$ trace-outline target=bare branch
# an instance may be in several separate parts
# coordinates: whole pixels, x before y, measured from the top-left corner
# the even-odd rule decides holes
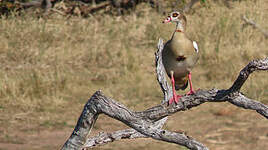
[[[247,79],[251,73],[257,70],[268,70],[268,58],[261,60],[254,60],[249,63],[246,67],[241,70],[239,75],[238,77],[232,86],[229,90],[231,91],[229,92],[234,92],[239,91],[241,87],[242,87],[244,83]]]
[[[88,139],[84,145],[85,148],[94,147],[94,146],[106,144],[117,140],[126,139],[142,138],[146,138],[148,136],[143,135],[135,130],[133,129],[124,129],[126,130],[121,130],[111,133],[99,133],[99,135],[95,137],[91,138]]]
[[[268,38],[268,31],[267,31],[262,28],[257,24],[253,21],[249,19],[244,15],[243,17],[242,15],[242,20],[246,22],[245,23],[252,26],[257,29],[262,33],[264,33],[262,34],[266,37],[264,38]]]
[[[73,133],[69,139],[64,145],[63,149],[80,149],[82,148],[86,138],[89,133],[84,129],[90,130],[94,124],[99,114],[103,113],[113,118],[122,122],[141,133],[154,139],[160,140],[185,146],[190,149],[197,150],[206,150],[207,148],[200,143],[182,133],[171,132],[166,130],[164,130],[157,128],[153,125],[153,120],[149,119],[153,117],[156,121],[165,117],[170,114],[175,112],[168,112],[165,104],[159,106],[142,112],[134,112],[126,108],[126,107],[110,98],[108,98],[99,91],[97,91],[88,101],[80,117],[76,127]],[[166,113],[160,113],[164,111]]]
[[[102,93],[98,91],[88,100],[73,132],[69,139],[67,140],[62,149],[76,149],[87,148],[121,139],[128,138],[128,139],[146,137],[151,137],[151,138],[181,145],[193,150],[197,150],[201,149],[204,150],[209,149],[202,144],[182,133],[173,132],[161,129],[167,118],[166,117],[180,111],[184,111],[194,107],[196,107],[205,102],[222,102],[227,101],[239,107],[254,110],[268,119],[268,107],[260,102],[247,98],[239,92],[239,90],[248,77],[251,72],[258,70],[268,70],[268,58],[261,60],[254,60],[247,65],[241,72],[231,89],[225,90],[212,89],[207,91],[203,90],[199,90],[195,94],[183,96],[178,104],[175,104],[168,106],[166,102],[159,105],[140,112],[133,112],[121,104],[110,98],[108,98]],[[90,133],[90,131],[98,117],[98,115],[103,113],[126,124],[133,129],[129,129],[113,132],[115,133],[103,133],[95,137],[87,139]],[[157,54],[161,54],[161,49],[164,47],[161,39],[158,46],[158,52],[156,53],[158,81],[165,95],[169,95],[168,89],[170,88],[164,76],[163,66],[157,66],[162,65],[160,60],[163,59]]]
[[[99,135],[88,139],[87,140],[84,146],[85,147],[92,147],[103,144],[108,144],[106,143],[112,142],[116,140],[119,140],[127,138],[129,139],[140,138],[148,138],[148,137],[144,135],[133,129],[124,129],[126,130],[122,130],[111,133],[99,133]],[[163,45],[163,41],[160,37],[158,44],[158,50],[155,54],[156,68],[157,79],[160,86],[164,95],[164,100],[162,100],[162,103],[164,103],[168,101],[171,98],[172,94],[172,90],[168,83],[166,79],[165,73],[162,62],[162,55]],[[164,124],[167,120],[168,118],[166,117],[154,123],[154,126],[157,128],[161,129]]]
[[[229,102],[239,107],[241,107],[245,109],[249,109],[257,111],[257,112],[268,119],[268,107],[265,105],[257,101],[253,100],[250,99],[246,97],[240,93],[238,93],[238,96],[236,98],[229,100]]]
[[[99,145],[106,144],[110,142],[117,141],[115,140],[127,139],[144,138],[148,138],[148,137],[144,135],[133,129],[124,129],[126,130],[121,130],[111,133],[105,133],[103,132],[99,133],[99,135],[92,138],[87,139],[86,143],[84,145],[85,148],[93,147]],[[154,125],[157,128],[162,128],[167,119],[167,117],[156,122]]]
[[[44,15],[47,15],[52,7],[52,4],[50,0],[35,0],[37,1],[32,1],[24,3],[18,3],[25,9],[33,7],[42,7],[40,8],[44,9]]]
[[[163,103],[168,101],[172,96],[172,89],[170,85],[168,83],[166,79],[164,65],[163,67],[162,60],[162,51],[164,47],[163,41],[160,37],[158,44],[158,50],[155,54],[156,70],[157,76],[157,80],[160,86],[164,96],[164,100],[161,102]]]
[[[41,7],[42,3],[42,0],[38,0],[40,1],[32,1],[24,3],[18,3],[25,8],[34,7]]]

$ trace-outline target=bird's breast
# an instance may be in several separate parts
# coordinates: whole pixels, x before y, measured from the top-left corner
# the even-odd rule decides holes
[[[178,61],[175,54],[170,50],[169,49],[167,46],[166,49],[165,47],[162,53],[162,59],[164,67],[168,75],[170,76],[170,72],[172,71],[174,72],[174,76],[177,77],[182,77],[186,76],[189,72],[189,70],[186,63],[186,59],[185,61]]]

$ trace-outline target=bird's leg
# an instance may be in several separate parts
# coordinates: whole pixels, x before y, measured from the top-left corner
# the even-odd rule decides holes
[[[195,92],[193,89],[191,78],[191,71],[188,75],[190,86],[190,91],[186,94],[189,95],[196,93]]]
[[[178,103],[178,99],[182,96],[176,94],[175,85],[174,74],[173,76],[174,72],[172,70],[171,73],[171,80],[172,84],[173,96],[169,101],[169,105],[173,103],[174,100],[176,104]]]

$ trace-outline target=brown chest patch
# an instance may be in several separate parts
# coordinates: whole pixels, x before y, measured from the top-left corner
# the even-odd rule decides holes
[[[175,59],[178,61],[183,61],[187,58],[184,56],[179,56]]]

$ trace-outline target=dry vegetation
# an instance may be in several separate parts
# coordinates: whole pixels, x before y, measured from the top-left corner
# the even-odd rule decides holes
[[[0,149],[16,149],[16,145],[23,149],[55,149],[60,147],[70,134],[87,100],[96,90],[101,89],[105,94],[118,100],[133,110],[142,110],[158,103],[162,100],[162,94],[155,79],[154,54],[159,37],[169,39],[174,29],[174,25],[165,25],[160,22],[164,18],[145,4],[139,5],[135,13],[120,17],[97,14],[93,17],[86,18],[72,17],[68,19],[56,14],[51,16],[47,19],[38,18],[25,15],[0,19]],[[193,73],[193,83],[196,88],[207,89],[215,87],[220,88],[228,88],[236,78],[240,70],[252,59],[268,57],[267,39],[259,32],[251,27],[244,27],[240,15],[245,15],[260,24],[263,28],[268,29],[268,2],[263,0],[246,0],[231,2],[233,8],[228,8],[222,4],[209,1],[204,5],[195,5],[193,14],[188,14],[188,35],[199,43],[201,58]],[[248,111],[245,111],[223,103],[215,104],[210,103],[185,113],[179,113],[171,117],[166,128],[173,130],[183,130],[198,139],[212,149],[238,149],[242,146],[246,149],[263,149],[268,144],[268,121]],[[259,72],[253,74],[246,83],[242,90],[248,97],[259,100],[268,105],[268,83],[267,72]],[[112,149],[176,149],[175,145],[148,140],[141,140],[116,142],[96,149]],[[109,131],[119,129],[125,126],[102,116],[96,126],[97,131]],[[58,131],[64,131],[58,143],[53,138]],[[31,142],[37,133],[48,134],[51,132],[51,137],[39,135],[35,143]],[[45,146],[43,138],[52,139]],[[206,121],[211,121],[209,125]]]

